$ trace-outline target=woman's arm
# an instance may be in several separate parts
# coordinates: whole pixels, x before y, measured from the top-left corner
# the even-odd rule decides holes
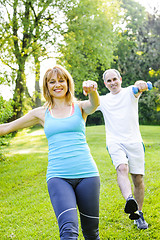
[[[94,81],[89,80],[84,82],[83,83],[83,92],[85,96],[89,95],[89,99],[84,101],[81,101],[79,104],[82,111],[82,115],[84,119],[86,119],[87,115],[92,114],[97,108],[100,104],[99,95],[97,91],[97,83]]]
[[[0,127],[0,136],[5,135],[12,132],[17,131],[17,130],[32,126],[38,124],[42,124],[40,125],[44,126],[45,110],[44,107],[40,107],[32,110],[22,117],[18,119],[8,123],[1,124]]]

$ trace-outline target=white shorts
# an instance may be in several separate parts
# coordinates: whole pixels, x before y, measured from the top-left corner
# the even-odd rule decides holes
[[[127,164],[129,167],[129,172],[132,174],[139,174],[144,175],[144,164],[145,166],[144,153],[145,151],[143,143],[138,143],[124,144],[114,143],[108,145],[107,148],[108,151],[112,160],[114,167],[115,165],[115,170],[121,164]]]

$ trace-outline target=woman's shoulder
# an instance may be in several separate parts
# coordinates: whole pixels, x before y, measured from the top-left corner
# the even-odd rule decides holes
[[[43,106],[42,106],[35,108],[30,111],[37,113],[36,112],[38,113],[39,112],[45,112],[46,110],[47,109]]]
[[[30,111],[30,114],[34,115],[34,116],[39,118],[39,116],[41,116],[45,115],[46,108],[43,106],[39,107],[38,107]]]

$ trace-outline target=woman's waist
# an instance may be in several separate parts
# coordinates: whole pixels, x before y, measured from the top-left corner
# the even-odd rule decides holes
[[[48,139],[48,143],[50,144],[54,144],[62,142],[69,142],[67,141],[71,142],[74,141],[72,142],[77,142],[86,141],[86,137],[85,137],[84,133],[80,132],[76,132],[72,131],[74,132],[64,132],[52,135],[51,136],[46,139]]]
[[[47,175],[54,175],[63,177],[66,176],[71,176],[75,175],[76,176],[80,174],[86,174],[91,173],[98,174],[98,170],[96,165],[91,155],[89,154],[80,155],[80,154],[73,153],[72,155],[65,155],[65,157],[61,156],[57,156],[57,157],[50,156],[48,160],[49,160],[48,165],[47,171]]]
[[[52,144],[49,146],[48,159],[57,159],[62,158],[60,159],[71,158],[76,157],[76,158],[80,156],[80,157],[90,155],[90,151],[88,146],[87,143],[72,143],[72,144],[69,142],[59,145],[52,145]]]

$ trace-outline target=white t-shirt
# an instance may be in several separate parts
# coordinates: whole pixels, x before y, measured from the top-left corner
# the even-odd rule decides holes
[[[126,88],[122,88],[120,92],[116,94],[109,93],[103,96],[100,96],[100,105],[97,110],[100,110],[103,114],[104,119],[105,123],[106,135],[106,144],[113,143],[131,143],[142,142],[142,139],[139,128],[138,111],[138,98],[135,97],[132,91],[132,86],[130,86]]]

